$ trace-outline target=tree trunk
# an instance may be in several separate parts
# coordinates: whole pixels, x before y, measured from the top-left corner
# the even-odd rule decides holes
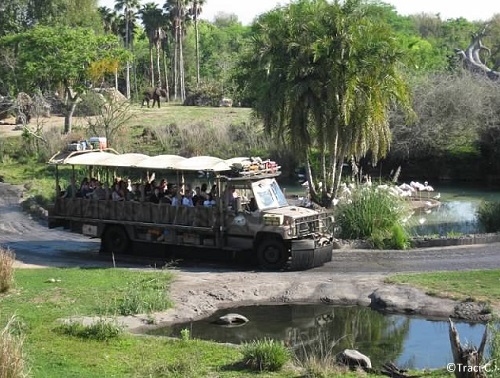
[[[77,103],[79,97],[77,92],[74,96],[71,95],[71,91],[70,87],[66,86],[65,89],[65,105],[64,109],[65,109],[64,133],[67,134],[72,131],[72,117],[74,113]]]
[[[151,81],[151,87],[155,87],[155,81],[154,68],[153,49],[153,45],[150,41],[150,63]]]
[[[197,86],[199,86],[200,82],[200,68],[199,47],[199,39],[198,22],[197,9],[195,9],[194,23],[195,31],[195,45],[196,65],[196,80]]]
[[[169,84],[168,72],[167,65],[167,59],[165,50],[163,50],[163,63],[164,69],[165,85],[165,89],[167,94],[166,101],[169,102],[170,100],[170,96],[169,98],[170,93]]]
[[[469,346],[463,347],[460,342],[459,335],[451,319],[449,321],[449,334],[453,358],[453,365],[448,365],[454,367],[454,373],[456,378],[486,378],[486,370],[481,364],[486,343],[487,337],[487,327],[485,330],[479,349],[474,346]]]

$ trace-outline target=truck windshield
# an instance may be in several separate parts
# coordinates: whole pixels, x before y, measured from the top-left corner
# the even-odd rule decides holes
[[[252,187],[257,204],[259,209],[262,210],[281,207],[288,206],[288,203],[286,199],[284,194],[278,184],[274,179],[264,179],[259,181],[252,183]]]

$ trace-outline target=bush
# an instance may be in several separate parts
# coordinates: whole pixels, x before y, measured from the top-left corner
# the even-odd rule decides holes
[[[118,337],[123,333],[123,329],[114,322],[104,319],[99,319],[99,320],[89,325],[84,325],[78,322],[73,321],[63,324],[57,328],[58,331],[64,334],[81,338],[103,341]]]
[[[12,331],[15,320],[15,317],[12,317],[4,328],[0,332],[0,377],[11,378],[27,377],[26,370],[26,365],[23,352],[23,345],[24,341],[22,337],[14,334]]]
[[[481,226],[485,232],[496,232],[500,231],[500,202],[483,201],[480,205],[477,211],[477,218]]]
[[[6,292],[12,287],[14,278],[14,267],[13,267],[15,260],[15,255],[12,251],[0,247],[0,293]]]
[[[409,213],[409,207],[405,200],[384,189],[373,187],[360,187],[353,191],[350,201],[344,200],[338,206],[336,213],[336,221],[339,228],[339,234],[340,238],[349,239],[369,239],[377,248],[406,248],[408,245],[408,236],[402,225],[404,219]]]
[[[243,352],[245,365],[249,366],[252,369],[262,371],[279,371],[290,358],[290,351],[284,346],[283,342],[277,341],[270,339],[265,339],[263,340],[257,340],[243,345]]]

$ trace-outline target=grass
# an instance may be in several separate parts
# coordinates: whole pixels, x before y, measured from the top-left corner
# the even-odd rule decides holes
[[[420,288],[434,296],[450,298],[460,300],[472,299],[476,301],[483,301],[488,302],[495,306],[500,306],[500,270],[475,270],[451,272],[439,272],[412,274],[401,274],[393,275],[386,279],[387,283],[406,284]]]

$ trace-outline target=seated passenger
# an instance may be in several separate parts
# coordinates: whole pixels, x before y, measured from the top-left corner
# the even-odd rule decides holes
[[[91,199],[100,200],[105,200],[106,198],[106,192],[101,183],[97,181],[95,189],[93,191],[90,196]]]
[[[121,190],[120,186],[118,183],[114,185],[114,190],[112,191],[111,198],[114,201],[124,201],[125,199],[124,195]]]
[[[185,206],[192,207],[194,206],[193,199],[193,192],[190,190],[183,196],[182,201],[182,205]]]
[[[156,189],[155,187],[153,192],[149,197],[149,201],[156,204],[160,203],[160,189],[157,187]]]
[[[216,202],[211,194],[212,193],[208,194],[208,198],[203,202],[203,206],[208,207],[214,207],[216,204]]]

